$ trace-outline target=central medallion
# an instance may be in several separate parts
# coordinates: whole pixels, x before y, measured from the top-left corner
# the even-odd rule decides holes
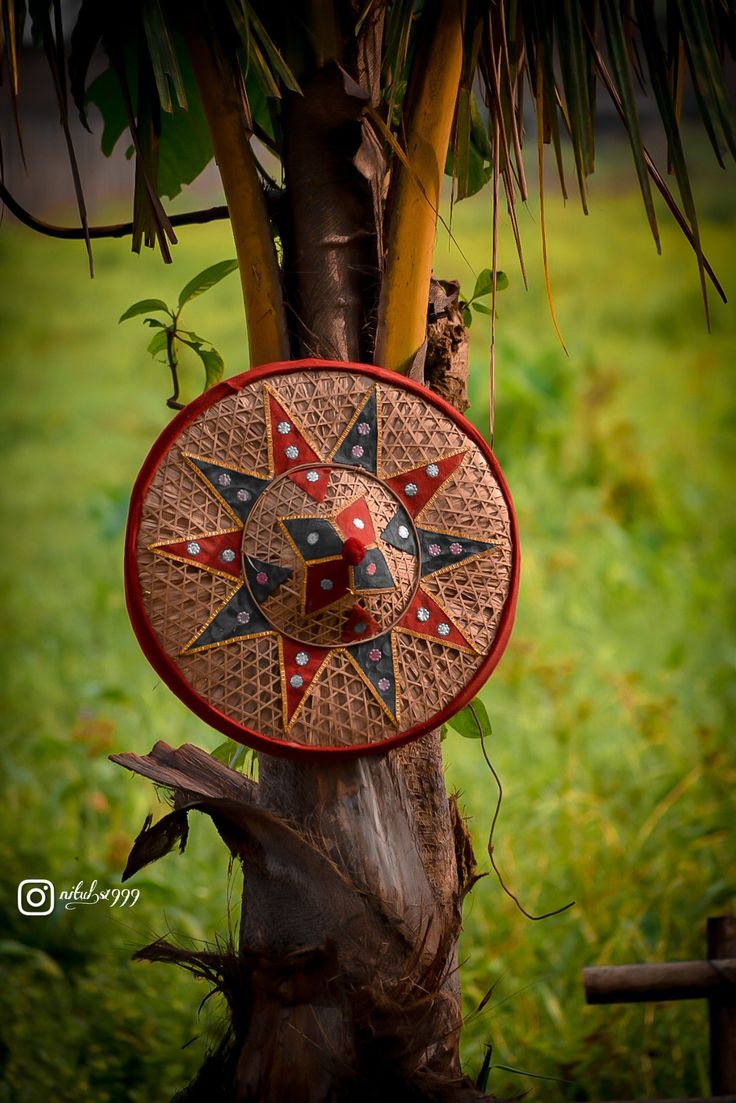
[[[244,574],[252,596],[262,615],[279,631],[304,644],[323,647],[345,646],[372,639],[390,630],[408,610],[420,578],[417,534],[412,519],[399,498],[379,479],[359,467],[315,462],[276,478],[258,498],[244,526],[242,544]],[[320,501],[307,491],[318,485]]]

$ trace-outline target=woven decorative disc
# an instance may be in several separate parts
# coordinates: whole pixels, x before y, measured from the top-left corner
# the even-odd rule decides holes
[[[377,753],[433,730],[467,702],[494,668],[510,634],[519,575],[515,522],[508,492],[493,454],[472,425],[432,392],[398,375],[362,365],[303,360],[266,366],[218,384],[175,417],[149,454],[133,492],[126,545],[126,587],[131,620],[146,655],[165,682],[199,716],[230,737],[264,751],[296,757]]]

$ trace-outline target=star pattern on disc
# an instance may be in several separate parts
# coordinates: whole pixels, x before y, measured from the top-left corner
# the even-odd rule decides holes
[[[322,676],[338,655],[344,656],[393,725],[400,726],[401,702],[397,655],[403,633],[458,651],[478,653],[478,649],[440,601],[424,587],[422,580],[494,551],[498,544],[457,532],[422,528],[420,515],[460,468],[467,451],[460,449],[385,478],[381,465],[382,425],[380,386],[376,383],[360,401],[328,456],[324,455],[286,402],[269,383],[261,384],[268,445],[268,471],[237,468],[215,456],[182,452],[182,458],[209,495],[222,506],[234,523],[215,531],[189,533],[182,538],[148,545],[155,555],[229,580],[233,586],[223,601],[180,649],[181,656],[262,637],[277,639],[284,732],[290,731]],[[339,645],[319,646],[298,641],[274,628],[262,606],[293,574],[292,566],[264,561],[242,553],[243,531],[254,505],[275,479],[286,475],[305,495],[305,511],[278,519],[286,539],[296,553],[303,575],[301,615],[307,618],[344,602],[345,614]],[[308,512],[308,502],[322,504],[327,494],[333,468],[357,467],[380,480],[397,499],[397,510],[379,532],[366,497],[360,495],[329,517]],[[394,591],[396,583],[381,543],[419,561],[419,582],[399,619],[385,631],[370,607],[370,595]]]
[[[378,546],[375,528],[370,508],[364,497],[358,497],[330,518],[299,515],[280,519],[280,524],[289,543],[304,563],[304,584],[302,592],[302,613],[305,617],[313,615],[341,601],[348,594],[356,596],[379,592],[388,592],[395,589],[395,583],[385,556]]]

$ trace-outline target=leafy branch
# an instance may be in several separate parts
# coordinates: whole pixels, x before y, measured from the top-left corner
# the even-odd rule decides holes
[[[217,263],[205,269],[193,277],[182,289],[175,310],[161,299],[155,298],[142,299],[131,305],[120,317],[119,323],[144,314],[143,324],[157,330],[146,349],[156,361],[167,365],[171,373],[173,393],[167,400],[167,406],[173,409],[182,409],[184,404],[179,401],[180,388],[179,377],[179,350],[182,345],[194,351],[201,361],[205,374],[204,391],[222,379],[224,371],[224,362],[220,354],[209,341],[190,330],[186,330],[180,327],[181,312],[187,303],[210,289],[238,267],[237,259],[229,259]],[[162,321],[151,314],[164,314],[169,321]]]
[[[469,299],[460,298],[459,303],[463,316],[463,320],[467,329],[471,327],[473,316],[472,311],[489,316],[493,315],[493,307],[479,301],[493,294],[493,271],[487,268],[481,271],[477,278],[473,292]],[[505,290],[509,285],[508,277],[504,271],[498,270],[496,274],[496,293]]]

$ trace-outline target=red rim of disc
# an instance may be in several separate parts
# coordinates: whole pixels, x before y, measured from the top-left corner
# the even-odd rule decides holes
[[[517,522],[508,486],[490,447],[475,426],[439,396],[407,377],[381,368],[363,364],[306,359],[267,364],[222,381],[195,399],[174,417],[157,438],[147,456],[133,488],[126,532],[124,570],[126,602],[134,632],[147,659],[165,684],[199,718],[223,734],[258,751],[293,759],[312,760],[326,756],[342,760],[385,753],[438,728],[469,702],[493,672],[509,640],[517,602],[520,564]],[[195,692],[180,670],[163,649],[145,611],[138,573],[136,548],[143,501],[163,458],[184,430],[205,410],[246,386],[275,375],[289,374],[307,369],[350,371],[414,392],[454,421],[482,452],[500,488],[509,512],[512,549],[511,582],[491,648],[476,673],[456,697],[429,720],[378,742],[336,747],[323,745],[308,746],[294,741],[277,739],[252,730],[227,716]]]

